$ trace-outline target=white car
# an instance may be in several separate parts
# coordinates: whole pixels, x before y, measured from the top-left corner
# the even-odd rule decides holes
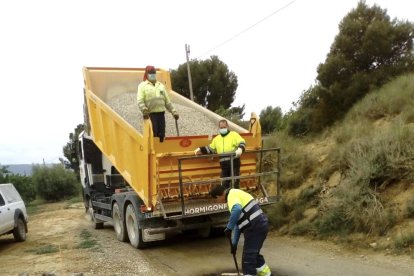
[[[26,209],[25,204],[20,195],[12,183],[5,184],[0,184],[0,235],[13,234],[15,241],[25,241],[28,230],[27,225],[28,221],[28,217]]]

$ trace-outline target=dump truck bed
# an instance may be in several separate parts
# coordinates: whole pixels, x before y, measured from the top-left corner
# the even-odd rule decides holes
[[[86,130],[97,146],[140,197],[147,207],[155,206],[162,201],[165,206],[175,206],[178,200],[205,199],[213,182],[193,184],[201,181],[220,177],[220,166],[217,158],[197,158],[180,161],[181,169],[178,168],[180,158],[192,156],[195,148],[209,144],[216,130],[194,135],[176,134],[167,136],[162,144],[158,138],[153,137],[150,120],[143,120],[138,127],[134,125],[137,120],[142,120],[139,114],[132,118],[127,118],[122,114],[122,107],[116,111],[111,104],[111,100],[124,95],[136,93],[138,85],[142,79],[144,72],[144,68],[106,68],[84,67],[85,89],[85,114]],[[165,85],[174,105],[186,107],[188,112],[183,112],[178,121],[178,131],[182,126],[180,122],[191,119],[195,113],[204,115],[203,121],[194,121],[194,124],[212,124],[216,126],[222,117],[199,105],[171,90],[171,85],[169,72],[157,68],[157,79]],[[261,141],[260,130],[249,131],[229,121],[230,129],[239,132],[246,141],[248,150],[261,148]],[[247,175],[256,173],[257,156],[253,153],[247,153],[242,155],[241,175]],[[255,179],[246,179],[241,182],[242,188],[256,187]],[[136,105],[137,110],[136,98],[130,98],[124,105]],[[180,194],[180,179],[190,183],[183,186]]]

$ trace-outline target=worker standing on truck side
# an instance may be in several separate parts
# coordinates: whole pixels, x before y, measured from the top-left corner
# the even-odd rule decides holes
[[[234,153],[236,154],[233,160],[233,170],[234,176],[240,176],[240,164],[241,166],[240,157],[245,150],[246,145],[245,141],[237,132],[228,130],[228,124],[227,120],[219,120],[219,135],[215,136],[210,145],[198,148],[194,151],[196,155],[205,154],[217,154]],[[221,168],[221,177],[231,177],[231,160],[230,156],[226,156],[219,159]],[[232,180],[224,180],[223,184],[225,188],[229,188]],[[234,183],[234,188],[239,188],[239,179],[236,179]]]
[[[166,109],[173,114],[175,120],[178,120],[179,116],[172,103],[169,98],[168,93],[164,85],[156,79],[156,71],[154,66],[148,65],[145,69],[143,80],[138,86],[137,99],[138,106],[142,113],[144,119],[150,119],[152,124],[153,133],[154,137],[159,137],[161,143],[163,142],[165,135],[165,111]]]
[[[223,203],[227,202],[230,213],[230,219],[224,231],[225,235],[231,242],[231,253],[235,255],[240,235],[240,233],[244,233],[244,242],[242,260],[242,265],[243,275],[249,275],[272,276],[271,271],[264,258],[260,253],[263,244],[267,236],[268,230],[268,220],[266,216],[263,212],[258,203],[249,193],[239,189],[230,189],[220,185],[216,185],[210,190],[210,194],[213,198],[217,198],[218,203]]]

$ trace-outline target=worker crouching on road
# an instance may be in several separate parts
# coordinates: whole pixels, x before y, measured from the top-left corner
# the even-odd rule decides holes
[[[169,99],[168,93],[164,85],[156,79],[156,71],[154,67],[149,65],[145,69],[143,80],[138,86],[137,99],[138,106],[142,113],[144,119],[151,119],[154,138],[159,136],[160,142],[163,142],[165,135],[165,110],[167,109],[174,117],[176,121],[180,117]]]
[[[219,135],[215,136],[209,146],[205,146],[198,148],[194,151],[196,155],[205,154],[218,154],[235,153],[235,157],[233,159],[233,172],[234,176],[240,176],[240,164],[241,166],[240,158],[241,154],[245,151],[246,143],[245,141],[237,132],[228,130],[228,124],[227,120],[219,120]],[[231,156],[226,156],[219,159],[221,168],[221,177],[231,177]],[[225,188],[229,188],[232,180],[224,180],[223,184]],[[239,179],[234,180],[234,187],[239,189]]]
[[[213,198],[217,198],[218,202],[223,203],[227,202],[230,213],[230,219],[224,231],[227,238],[232,241],[231,253],[235,254],[237,249],[240,233],[244,233],[244,242],[242,260],[243,275],[250,275],[271,276],[272,274],[268,265],[266,265],[264,257],[260,253],[263,244],[268,232],[268,219],[262,211],[257,201],[248,193],[239,189],[227,189],[221,185],[217,185],[211,189],[210,194]]]

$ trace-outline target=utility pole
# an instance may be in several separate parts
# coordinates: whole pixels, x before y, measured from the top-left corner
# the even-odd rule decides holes
[[[189,60],[190,46],[186,44],[185,45],[186,54],[187,66],[188,76],[189,82],[190,98],[193,102],[194,101],[192,85],[192,82],[190,68]]]

